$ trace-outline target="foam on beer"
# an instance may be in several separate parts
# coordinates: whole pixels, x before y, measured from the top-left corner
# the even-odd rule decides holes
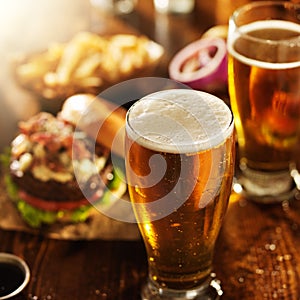
[[[232,133],[233,127],[233,119],[231,111],[225,103],[220,99],[208,93],[186,89],[172,89],[154,93],[146,96],[139,100],[131,107],[127,116],[126,131],[129,136],[143,146],[158,151],[176,153],[193,153],[205,150],[219,145]]]
[[[300,25],[292,22],[280,20],[264,20],[262,21],[258,21],[247,24],[240,27],[231,35],[229,35],[228,42],[228,50],[231,55],[235,57],[242,62],[248,65],[255,66],[262,68],[271,69],[288,69],[298,67],[300,66],[300,62],[298,59],[294,62],[278,63],[273,63],[265,61],[260,61],[248,58],[240,54],[235,50],[234,45],[237,39],[242,36],[253,31],[265,29],[287,29],[296,32],[300,33]],[[293,43],[299,43],[299,37],[290,40],[286,40],[285,47],[293,47]],[[284,42],[281,40],[268,40],[268,45],[278,45]],[[252,37],[250,39],[259,41],[261,39]],[[269,51],[264,49],[260,49],[256,51]],[[265,44],[263,48],[266,48]]]

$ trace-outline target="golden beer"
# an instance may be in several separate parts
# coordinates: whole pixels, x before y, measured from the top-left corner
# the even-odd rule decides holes
[[[147,96],[135,104],[129,111],[126,127],[126,172],[130,196],[138,224],[146,246],[148,258],[150,280],[155,286],[175,290],[187,290],[199,287],[210,277],[214,247],[230,197],[234,165],[234,150],[233,121],[231,113],[225,103],[213,96],[191,90],[169,90]]]
[[[284,11],[281,7],[282,3],[278,2],[271,8],[272,4],[257,3],[253,5],[257,11],[252,11],[250,5],[244,11],[240,11],[240,15],[245,13],[246,24],[231,30],[228,38],[229,60],[229,88],[231,105],[235,118],[239,148],[240,166],[245,190],[254,197],[258,196],[269,197],[274,199],[278,196],[280,200],[284,198],[285,193],[289,193],[294,184],[290,174],[290,167],[295,158],[295,147],[299,139],[300,97],[300,25],[291,21],[285,21],[283,17],[273,18],[273,13]],[[236,13],[236,23],[242,22]],[[255,20],[249,23],[248,14]]]
[[[300,113],[300,52],[289,54],[289,56],[280,58],[282,62],[278,62],[278,50],[269,51],[267,47],[260,50],[254,48],[251,54],[248,44],[243,42],[243,38],[239,38],[232,46],[232,51],[229,57],[229,80],[231,93],[232,95],[231,100],[232,108],[236,116],[236,120],[239,143],[241,150],[241,156],[247,158],[247,162],[252,168],[260,170],[282,170],[287,168],[291,159],[297,139]],[[280,28],[274,28],[274,22],[270,21],[265,21],[265,30],[260,29],[247,34],[257,37],[266,36],[274,36],[273,39],[282,36],[292,39],[299,36],[300,32],[297,32]],[[251,62],[247,58],[255,60],[255,64],[251,65]],[[267,62],[268,66],[264,66],[261,60]],[[238,55],[244,55],[244,61]]]

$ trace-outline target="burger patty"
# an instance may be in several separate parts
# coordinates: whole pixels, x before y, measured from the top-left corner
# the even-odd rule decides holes
[[[22,177],[18,177],[13,173],[11,173],[11,177],[13,181],[18,187],[19,189],[24,191],[28,194],[41,199],[50,201],[65,202],[74,202],[82,200],[84,198],[88,198],[93,197],[96,192],[100,198],[109,182],[109,175],[112,174],[113,166],[109,160],[106,165],[102,170],[99,175],[92,175],[86,183],[82,187],[77,183],[76,179],[63,183],[54,180],[50,180],[45,182],[39,180],[32,175],[31,172],[25,172]]]

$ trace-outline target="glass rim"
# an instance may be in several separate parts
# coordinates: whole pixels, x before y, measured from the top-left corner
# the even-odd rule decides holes
[[[258,20],[254,20],[238,26],[238,17],[242,14],[251,10],[252,8],[267,7],[273,6],[274,7],[292,8],[299,9],[299,23],[295,23],[295,27],[299,25],[299,30],[300,28],[300,3],[295,3],[288,1],[265,0],[267,1],[255,1],[244,5],[236,9],[232,14],[229,19],[229,31],[230,27],[234,27],[234,31],[245,38],[252,41],[259,43],[268,43],[268,45],[286,44],[286,46],[293,46],[293,41],[297,41],[300,43],[299,39],[300,37],[300,31],[299,32],[299,36],[285,39],[277,40],[268,39],[268,40],[256,37],[250,35],[245,31],[241,30],[240,28],[250,23],[268,20],[273,20],[270,18],[266,18]],[[274,19],[274,21],[286,21],[283,19]]]
[[[233,134],[234,130],[234,118],[233,114],[231,110],[222,99],[212,94],[206,92],[187,89],[179,89],[188,92],[192,92],[205,95],[209,95],[211,97],[216,98],[220,101],[222,101],[227,108],[230,114],[231,118],[226,127],[225,127],[215,135],[208,138],[195,143],[195,140],[191,139],[193,142],[186,144],[182,144],[176,148],[176,145],[172,144],[170,147],[166,147],[166,145],[155,141],[149,138],[144,136],[134,127],[130,121],[130,116],[131,112],[134,108],[139,102],[143,101],[150,96],[169,91],[170,90],[165,90],[153,93],[146,96],[136,101],[128,110],[126,116],[126,121],[125,126],[126,130],[126,134],[130,136],[130,138],[136,141],[140,140],[139,144],[143,146],[147,143],[147,148],[151,149],[154,151],[160,151],[168,153],[196,153],[208,150],[218,146],[224,142]],[[191,151],[186,150],[192,148],[194,149]],[[165,102],[169,100],[164,99]],[[175,146],[176,150],[173,150]]]

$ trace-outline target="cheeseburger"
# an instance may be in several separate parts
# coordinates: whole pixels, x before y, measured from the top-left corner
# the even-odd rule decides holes
[[[74,124],[62,118],[60,114],[56,116],[42,111],[27,121],[19,122],[19,133],[11,144],[9,166],[9,171],[6,177],[6,181],[9,195],[15,203],[23,219],[32,227],[39,227],[45,224],[51,224],[57,222],[81,222],[86,221],[92,211],[92,205],[105,201],[110,201],[107,191],[120,191],[119,195],[125,192],[124,182],[121,177],[122,171],[114,169],[112,162],[109,149],[98,143],[83,131],[78,131]]]

